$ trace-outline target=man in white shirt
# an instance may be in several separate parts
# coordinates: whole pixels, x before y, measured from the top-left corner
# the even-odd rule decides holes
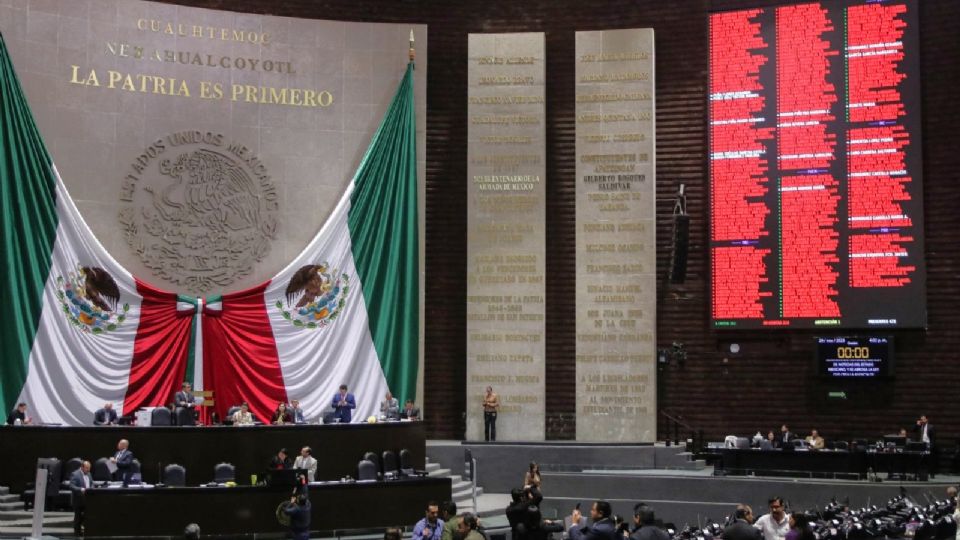
[[[301,449],[300,455],[295,460],[293,468],[296,469],[306,469],[308,472],[308,481],[314,481],[317,467],[317,460],[311,456],[312,452],[310,447],[306,446]]]
[[[770,512],[760,518],[754,523],[754,527],[758,528],[762,533],[764,540],[785,540],[786,535],[789,530],[789,520],[786,514],[783,502],[780,497],[774,497],[769,500],[769,508]]]

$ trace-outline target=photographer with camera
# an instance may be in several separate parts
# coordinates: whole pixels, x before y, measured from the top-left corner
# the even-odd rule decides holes
[[[311,522],[311,504],[309,500],[307,488],[307,479],[302,473],[298,477],[298,486],[294,490],[289,502],[284,505],[282,509],[283,514],[289,517],[289,526],[291,537],[295,540],[308,540]]]

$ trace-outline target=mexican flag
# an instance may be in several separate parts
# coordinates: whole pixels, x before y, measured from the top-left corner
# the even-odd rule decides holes
[[[175,294],[163,292],[136,280],[109,255],[82,220],[44,146],[8,56],[5,44],[0,36],[0,221],[3,230],[0,245],[4,268],[0,278],[0,298],[8,314],[0,328],[3,358],[0,362],[0,396],[7,412],[20,402],[28,404],[28,414],[35,422],[91,425],[94,411],[110,400],[121,411],[169,401],[184,373],[191,313],[177,312]]]
[[[8,411],[22,400],[35,422],[90,425],[94,411],[110,400],[123,415],[142,407],[168,404],[183,380],[193,381],[196,389],[211,390],[221,416],[231,406],[247,401],[258,418],[266,422],[278,402],[298,399],[310,420],[332,411],[330,403],[340,384],[346,384],[357,398],[356,420],[376,413],[388,387],[399,398],[414,397],[418,359],[418,255],[415,133],[412,62],[352,181],[329,219],[304,252],[271,280],[248,290],[215,297],[188,298],[150,286],[123,269],[94,237],[74,205],[40,137],[0,35],[0,246],[5,270],[0,276],[0,298],[8,316],[0,328],[0,398]]]
[[[354,177],[327,222],[303,252],[282,271],[261,286],[210,300],[203,310],[203,379],[205,388],[213,388],[218,410],[223,414],[229,405],[247,401],[256,416],[265,422],[278,403],[297,399],[311,421],[333,411],[330,405],[341,384],[346,384],[357,400],[354,422],[379,413],[379,404],[388,389],[400,400],[415,397],[418,359],[419,320],[417,198],[413,69],[412,62]]]

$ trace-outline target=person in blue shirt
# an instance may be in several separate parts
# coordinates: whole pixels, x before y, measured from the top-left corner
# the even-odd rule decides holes
[[[334,395],[331,405],[335,410],[334,417],[339,423],[347,423],[351,422],[352,414],[352,409],[356,409],[356,403],[354,395],[347,392],[348,388],[346,384],[340,386],[338,393]]]
[[[591,514],[592,524],[588,527],[581,528],[578,524],[579,518],[579,511],[575,509],[573,523],[568,532],[571,540],[616,540],[616,526],[613,520],[611,519],[612,509],[608,501],[598,500],[593,503],[591,510]]]
[[[411,540],[441,540],[444,524],[443,520],[438,517],[439,513],[439,506],[435,501],[429,501],[426,508],[425,517],[417,522],[413,530]]]

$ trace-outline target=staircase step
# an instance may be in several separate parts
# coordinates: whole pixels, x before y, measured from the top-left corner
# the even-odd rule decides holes
[[[0,496],[0,503],[16,502],[21,500],[19,495],[13,494],[4,494]]]
[[[15,502],[10,502],[0,503],[0,512],[5,511],[23,510],[25,505],[21,502],[17,501]]]
[[[427,462],[425,466],[425,470],[429,472],[432,472],[441,469],[441,465],[438,463]]]
[[[0,495],[6,495],[10,494],[10,490],[9,487],[4,486],[0,486]]]
[[[428,476],[433,477],[447,477],[451,473],[451,469],[437,469],[432,471],[428,471]]]
[[[452,492],[467,490],[472,492],[472,484],[469,482],[462,481],[456,482],[455,480],[452,484],[451,489]]]

